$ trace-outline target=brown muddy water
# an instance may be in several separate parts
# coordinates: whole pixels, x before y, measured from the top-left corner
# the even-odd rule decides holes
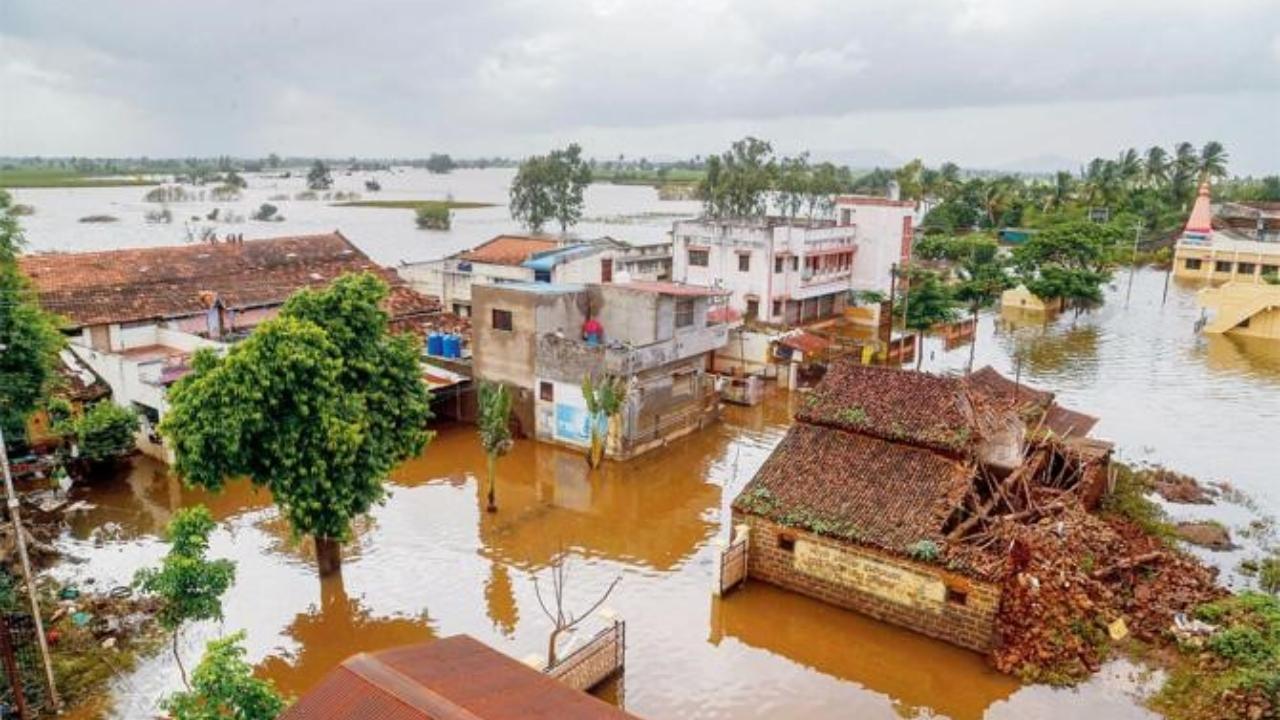
[[[204,502],[221,522],[211,553],[237,561],[237,583],[225,598],[225,622],[191,628],[183,637],[184,657],[194,664],[205,641],[223,632],[246,629],[250,657],[285,693],[300,694],[349,654],[466,632],[519,659],[544,651],[549,626],[533,594],[533,581],[562,549],[570,556],[569,608],[589,605],[615,576],[623,578],[607,604],[628,622],[626,680],[605,694],[648,718],[1135,718],[1150,716],[1133,698],[1148,674],[1118,662],[1075,691],[1023,686],[993,671],[975,654],[757,583],[719,601],[711,593],[718,542],[727,536],[728,504],[786,432],[795,396],[776,391],[758,408],[727,408],[722,423],[624,465],[611,463],[592,475],[579,454],[523,440],[499,463],[498,514],[485,514],[478,476],[485,464],[473,427],[443,427],[426,452],[394,473],[389,500],[360,525],[346,552],[341,582],[318,582],[306,545],[293,542],[265,494],[235,483],[219,496],[183,488],[159,466],[142,460],[75,493],[96,505],[75,518],[60,545],[79,561],[65,562],[54,571],[62,579],[101,586],[127,582],[137,568],[157,561],[166,549],[158,534],[176,508]],[[1189,288],[1172,287],[1168,304],[1160,305],[1163,273],[1141,272],[1127,311],[1120,286],[1106,307],[1088,316],[1060,318],[1049,325],[985,317],[979,332],[978,358],[1008,372],[1020,365],[1025,382],[1057,390],[1065,404],[1103,416],[1097,434],[1114,439],[1125,459],[1162,462],[1208,479],[1230,479],[1257,502],[1178,512],[1192,516],[1214,513],[1234,527],[1280,508],[1266,466],[1280,434],[1280,347],[1198,337],[1191,326],[1198,314]],[[158,697],[179,685],[172,657],[162,652],[116,682],[113,691],[116,717],[149,717]],[[925,368],[963,369],[969,350],[928,346]],[[1229,569],[1245,550],[1210,558]]]

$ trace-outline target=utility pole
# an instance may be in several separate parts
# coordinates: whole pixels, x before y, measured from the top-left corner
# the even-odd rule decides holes
[[[1126,308],[1128,305],[1132,290],[1134,275],[1136,271],[1136,259],[1142,226],[1140,222],[1135,224],[1135,236],[1131,258],[1131,266],[1129,276],[1128,285],[1126,293]]]
[[[61,704],[57,691],[35,585],[27,551],[24,531],[20,518],[20,504],[14,489],[7,452],[2,430],[0,430],[0,464],[2,468],[8,507],[15,534],[16,544],[29,597],[34,625],[44,666],[46,683],[48,687],[52,707],[56,713],[61,713]]]

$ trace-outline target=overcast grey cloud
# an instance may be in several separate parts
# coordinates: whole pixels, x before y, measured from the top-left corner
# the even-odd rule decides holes
[[[594,155],[705,155],[748,131],[774,139],[779,148],[855,157],[954,159],[969,165],[996,166],[1115,153],[1121,146],[1219,139],[1232,151],[1234,170],[1249,173],[1280,171],[1280,4],[1273,0],[1153,1],[902,0],[897,2],[718,0],[513,0],[489,2],[229,2],[2,0],[0,10],[0,154],[244,154],[422,155],[438,149],[461,155],[524,154],[576,138]]]

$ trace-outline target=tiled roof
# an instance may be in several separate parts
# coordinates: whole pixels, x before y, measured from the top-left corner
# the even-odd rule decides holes
[[[962,454],[1006,424],[1007,413],[993,409],[981,393],[972,392],[962,378],[942,376],[883,367],[863,366],[847,360],[833,363],[824,378],[804,402],[804,407],[795,417],[802,422],[825,425],[952,454]]]
[[[988,365],[970,374],[967,379],[972,387],[985,395],[997,405],[1016,404],[1018,411],[1034,409],[1043,410],[1053,402],[1054,393],[1036,389],[1009,379]]]
[[[961,463],[930,450],[892,442],[860,434],[801,422],[793,426],[759,471],[734,501],[736,509],[820,534],[871,545],[902,554],[910,544],[923,539],[940,541],[947,516],[972,484],[973,471]]]
[[[353,717],[369,720],[523,720],[533,718],[565,720],[636,720],[633,716],[587,693],[574,689],[467,636],[459,635],[430,642],[353,656],[333,670],[280,716],[281,720],[346,720]]]
[[[472,249],[459,254],[457,259],[473,262],[492,264],[519,266],[535,254],[558,248],[560,243],[552,239],[509,235],[500,235]]]
[[[230,309],[277,306],[298,289],[325,285],[344,274],[363,271],[379,274],[394,288],[389,310],[392,314],[422,312],[434,301],[408,289],[393,271],[378,266],[338,232],[327,234],[229,242],[67,254],[60,253],[31,255],[20,258],[22,269],[32,280],[44,308],[68,318],[75,327],[99,324],[191,316],[208,310],[215,297]]]

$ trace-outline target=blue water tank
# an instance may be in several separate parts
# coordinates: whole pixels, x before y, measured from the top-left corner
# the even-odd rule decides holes
[[[443,344],[443,355],[447,358],[461,358],[461,340],[460,336],[452,334],[444,335]]]
[[[427,343],[427,354],[433,356],[439,356],[443,355],[443,334],[438,332],[432,332],[428,334]]]

